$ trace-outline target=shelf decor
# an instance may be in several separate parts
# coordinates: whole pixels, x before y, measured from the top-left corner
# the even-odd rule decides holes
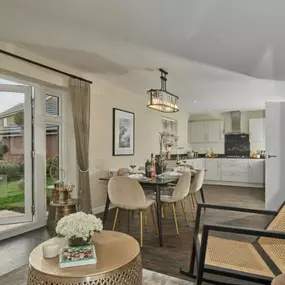
[[[161,78],[161,88],[159,89],[151,89],[146,92],[149,96],[149,101],[147,107],[164,113],[173,113],[179,111],[178,105],[178,101],[179,97],[167,91],[166,86],[167,77],[168,73],[162,69],[158,69],[161,73],[160,80]]]
[[[127,156],[134,155],[134,145],[135,117],[134,113],[114,108],[113,109],[113,156]]]

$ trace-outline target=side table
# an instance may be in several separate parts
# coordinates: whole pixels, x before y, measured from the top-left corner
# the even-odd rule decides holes
[[[277,276],[272,280],[272,281],[271,285],[285,285],[285,274],[281,274]]]
[[[51,202],[49,206],[48,216],[47,223],[47,227],[50,233],[53,235],[55,234],[55,228],[57,224],[58,221],[63,217],[73,213],[76,213],[77,209],[76,208],[77,203],[74,201],[70,202],[62,203],[55,203]]]
[[[97,264],[91,265],[67,268],[60,268],[58,264],[58,257],[50,259],[43,258],[42,251],[42,243],[35,248],[30,255],[29,260],[29,272],[27,285],[36,285],[40,284],[49,285],[106,285],[110,284],[123,285],[142,285],[142,264],[140,252],[140,247],[137,241],[132,237],[123,233],[112,231],[103,231],[93,235],[92,242],[95,246],[97,258]]]

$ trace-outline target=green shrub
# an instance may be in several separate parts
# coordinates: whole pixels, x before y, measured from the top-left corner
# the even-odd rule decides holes
[[[53,167],[52,172],[53,177],[57,178],[58,176],[58,171],[56,170],[58,167],[58,157],[47,157],[46,160],[46,177],[50,177],[50,169],[53,165],[54,169]]]
[[[25,183],[24,179],[22,179],[17,182],[17,186],[19,189],[20,190],[24,191],[25,187]]]
[[[10,181],[14,181],[23,178],[24,174],[24,164],[22,163],[0,163],[0,174],[3,174],[7,175],[7,180]]]

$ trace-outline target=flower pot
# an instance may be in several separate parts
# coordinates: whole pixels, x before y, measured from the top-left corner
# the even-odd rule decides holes
[[[85,246],[89,244],[90,244],[91,238],[91,237],[90,235],[88,239],[87,237],[87,240],[82,239],[84,238],[73,237],[68,240],[68,243],[70,247]]]

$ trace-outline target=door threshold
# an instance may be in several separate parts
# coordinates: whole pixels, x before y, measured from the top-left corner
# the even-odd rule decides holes
[[[5,239],[19,235],[36,229],[41,227],[46,226],[46,222],[42,223],[37,222],[33,221],[35,222],[29,222],[13,224],[5,225],[0,225],[0,241]]]

